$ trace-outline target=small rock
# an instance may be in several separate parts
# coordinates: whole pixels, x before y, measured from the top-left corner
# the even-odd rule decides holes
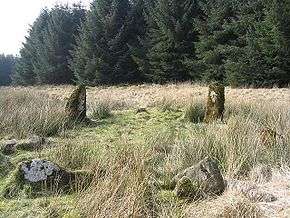
[[[46,144],[46,139],[42,137],[34,135],[29,138],[18,142],[16,145],[16,149],[19,150],[32,151],[39,150],[43,149],[45,142]]]
[[[225,183],[218,166],[217,162],[209,158],[206,158],[198,164],[187,169],[175,176],[172,182],[175,186],[175,192],[178,197],[202,197],[208,195],[220,195],[225,189]]]
[[[137,108],[136,114],[141,113],[145,113],[149,114],[149,113],[146,108],[139,108],[138,110]]]
[[[5,155],[11,155],[15,153],[16,151],[16,147],[17,141],[15,140],[11,140],[4,142],[2,146],[1,147],[1,152]]]
[[[5,155],[10,155],[14,154],[17,150],[32,151],[40,150],[43,149],[45,144],[47,143],[45,138],[34,135],[30,137],[30,138],[22,140],[11,140],[4,142],[4,143],[1,147],[1,152]]]

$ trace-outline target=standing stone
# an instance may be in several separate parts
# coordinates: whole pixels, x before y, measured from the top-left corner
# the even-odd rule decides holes
[[[208,95],[206,113],[205,118],[205,122],[207,123],[211,123],[218,120],[223,120],[224,109],[225,99],[225,87],[217,82],[212,84],[209,87],[209,91]]]
[[[217,163],[216,161],[209,158],[207,158],[202,161],[196,165],[186,169],[182,172],[176,175],[173,179],[172,183],[175,184],[175,192],[177,197],[185,198],[198,198],[210,195],[220,195],[225,189],[226,185]]]
[[[81,85],[75,90],[74,90],[67,102],[66,107],[66,111],[68,115],[69,118],[73,120],[77,120],[82,121],[86,119],[86,90],[85,86]]]

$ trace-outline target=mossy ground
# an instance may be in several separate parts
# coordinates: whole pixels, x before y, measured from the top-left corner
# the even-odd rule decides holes
[[[87,163],[93,160],[98,161],[107,156],[107,152],[114,153],[123,146],[131,146],[144,147],[149,146],[149,141],[154,135],[158,135],[162,130],[169,128],[173,130],[182,128],[186,129],[186,125],[183,121],[183,112],[174,110],[163,111],[157,108],[149,109],[149,113],[139,113],[137,114],[135,110],[115,111],[111,117],[97,121],[94,125],[88,126],[79,126],[72,130],[66,132],[65,136],[56,137],[51,139],[57,146],[37,152],[20,151],[9,157],[12,164],[16,167],[18,163],[33,158],[45,158],[54,161],[71,170],[80,170],[89,168]],[[0,199],[0,217],[26,217],[30,216],[35,217],[79,217],[80,213],[74,207],[75,199],[77,199],[77,193],[70,195],[60,195],[56,192],[54,196],[31,198],[23,193],[19,192],[19,195],[15,198],[7,199],[2,196]],[[15,171],[11,170],[10,174],[0,179],[0,192],[6,192],[7,184],[13,183]],[[70,156],[63,156],[59,153],[70,155]],[[83,155],[83,160],[80,155]]]

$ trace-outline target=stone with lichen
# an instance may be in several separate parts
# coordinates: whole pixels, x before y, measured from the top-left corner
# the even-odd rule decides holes
[[[206,196],[211,195],[219,195],[224,191],[225,187],[225,183],[223,177],[216,161],[209,158],[206,158],[197,164],[184,170],[184,171],[176,175],[173,179],[172,183],[175,188],[175,192],[178,197],[184,197],[197,198]]]
[[[218,120],[223,120],[223,116],[225,107],[224,108],[225,100],[225,87],[222,85],[216,82],[214,83],[213,83],[209,86],[209,90],[207,100],[207,104],[205,117],[204,121],[207,123],[211,123]]]
[[[41,195],[46,195],[58,192],[62,192],[66,193],[74,191],[75,187],[81,187],[81,185],[89,184],[92,180],[93,176],[91,173],[83,171],[70,171],[65,169],[50,161],[41,159],[32,159],[34,160],[27,161],[20,163],[16,170],[12,174],[9,179],[9,183],[7,183],[3,191],[2,195],[7,198],[17,196],[17,194],[22,192],[29,187],[29,194],[34,196]]]
[[[73,92],[69,98],[66,105],[66,112],[68,116],[69,119],[74,120],[82,121],[86,119],[86,87],[82,85],[79,85]]]

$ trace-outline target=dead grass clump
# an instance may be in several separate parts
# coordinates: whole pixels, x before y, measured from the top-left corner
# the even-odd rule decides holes
[[[187,210],[188,217],[194,217],[215,218],[257,218],[262,217],[262,213],[258,207],[253,203],[248,200],[248,199],[234,193],[229,192],[218,198],[209,200],[205,202],[201,202],[198,204],[191,204]]]
[[[109,102],[105,101],[99,101],[101,102],[97,102],[90,104],[89,109],[91,118],[96,120],[108,118],[108,117],[112,116],[111,109]]]
[[[146,161],[150,156],[147,150],[125,147],[110,156],[107,157],[105,172],[103,175],[97,175],[94,183],[90,189],[81,195],[79,205],[81,208],[82,214],[86,217],[150,217],[154,212],[154,202],[151,198],[152,194],[150,186],[150,172],[146,166]]]

